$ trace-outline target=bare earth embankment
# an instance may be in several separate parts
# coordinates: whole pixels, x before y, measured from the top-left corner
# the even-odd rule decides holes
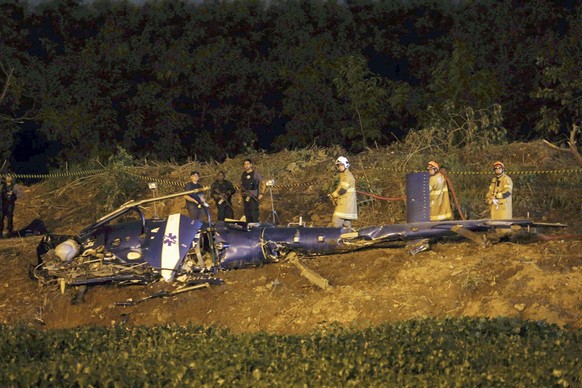
[[[220,273],[226,284],[166,298],[152,299],[131,307],[115,306],[115,302],[146,297],[161,289],[172,289],[176,286],[162,282],[146,286],[99,286],[91,288],[80,305],[70,304],[76,290],[67,288],[63,294],[57,287],[41,287],[28,277],[28,266],[36,263],[36,246],[41,237],[0,239],[0,323],[12,324],[23,323],[46,329],[75,327],[81,325],[109,325],[123,323],[134,325],[183,324],[221,325],[237,332],[303,333],[322,329],[333,323],[356,328],[421,317],[518,317],[531,320],[541,320],[567,327],[582,328],[582,241],[578,238],[558,238],[547,241],[505,242],[482,248],[467,240],[442,241],[433,244],[430,251],[411,256],[405,247],[373,249],[346,254],[302,259],[304,264],[330,281],[332,288],[321,290],[302,277],[295,266],[285,261],[256,268]],[[29,187],[29,192],[18,202],[16,228],[21,227],[35,218],[43,218],[52,232],[73,233],[92,221],[90,213],[75,212],[70,208],[91,199],[98,187],[89,185],[77,186],[64,196],[45,183]],[[331,206],[316,199],[306,205],[304,197],[276,193],[278,208],[293,212],[295,208],[309,206],[309,218],[321,224],[331,215]],[[402,222],[393,204],[361,209],[368,226],[391,218],[374,216],[369,213],[391,211],[396,222]],[[554,214],[552,221],[570,222],[569,228],[554,232],[563,235],[582,234],[579,214]],[[184,210],[180,201],[157,208],[162,214]],[[264,203],[261,211],[267,215],[271,204]],[[188,170],[191,166],[183,166],[176,177]],[[387,198],[401,193],[382,192]],[[205,184],[211,183],[213,177],[207,175]],[[210,172],[217,166],[206,166]],[[238,177],[238,168],[232,175]]]

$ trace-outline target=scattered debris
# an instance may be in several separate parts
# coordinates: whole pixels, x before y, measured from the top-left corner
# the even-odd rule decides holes
[[[194,290],[211,287],[209,283],[205,283],[201,284],[198,284],[188,287],[181,288],[174,291],[163,290],[151,295],[137,300],[129,299],[123,302],[116,302],[115,305],[118,306],[133,306],[135,305],[151,299],[160,298],[170,297],[176,295]]]

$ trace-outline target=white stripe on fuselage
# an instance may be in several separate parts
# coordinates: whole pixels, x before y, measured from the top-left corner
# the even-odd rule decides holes
[[[179,241],[180,218],[180,214],[173,214],[168,217],[164,233],[161,256],[161,264],[162,268],[161,273],[162,277],[168,282],[172,280],[175,274],[175,268],[180,260]]]

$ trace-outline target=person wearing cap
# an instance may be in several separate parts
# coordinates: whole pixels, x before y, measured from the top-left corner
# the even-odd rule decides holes
[[[266,188],[266,183],[260,173],[253,169],[252,161],[248,158],[244,160],[243,165],[244,170],[241,175],[241,197],[243,201],[244,215],[247,223],[255,223],[259,222],[259,203],[263,198]]]
[[[190,174],[190,182],[185,185],[184,191],[196,190],[197,188],[200,192],[183,195],[186,202],[186,207],[191,218],[197,220],[203,220],[206,210],[209,206],[204,197],[203,191],[204,187],[199,183],[200,175],[198,171],[192,171]]]
[[[439,165],[434,161],[430,161],[428,164],[427,169],[430,175],[429,181],[430,195],[430,221],[439,221],[452,220],[453,217],[449,194],[448,186],[445,178],[443,174],[441,174]]]
[[[512,180],[505,172],[505,166],[500,160],[493,163],[493,168],[495,175],[490,183],[486,198],[486,202],[490,207],[491,219],[504,219],[502,220],[512,219],[512,196],[513,184]]]
[[[348,159],[345,157],[341,156],[337,158],[335,165],[338,171],[340,180],[335,191],[329,194],[330,197],[334,203],[335,207],[332,219],[332,225],[335,227],[351,228],[351,222],[358,219],[357,202],[357,197],[355,185],[355,179],[349,169],[350,165]]]

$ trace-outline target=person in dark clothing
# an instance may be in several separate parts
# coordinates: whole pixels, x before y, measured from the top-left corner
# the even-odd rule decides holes
[[[4,226],[3,218],[4,220],[3,211],[3,192],[6,181],[4,176],[0,176],[0,220],[2,220],[2,225],[0,228],[0,238],[4,237],[3,236],[3,224]]]
[[[217,178],[211,187],[211,194],[217,206],[217,218],[219,221],[223,221],[227,218],[232,219],[234,218],[234,212],[232,204],[232,196],[236,191],[231,181],[225,179],[225,173],[221,171],[217,174]]]
[[[188,191],[197,189],[201,190],[201,192],[184,195],[184,199],[186,200],[186,207],[188,211],[190,217],[196,220],[203,220],[206,210],[209,206],[205,200],[203,192],[202,193],[203,186],[199,183],[200,175],[198,171],[192,171],[190,175],[191,182],[187,183],[185,186],[184,191]]]
[[[263,197],[266,188],[266,184],[263,179],[263,178],[259,172],[254,170],[250,159],[245,159],[243,167],[244,167],[241,177],[241,194],[244,206],[244,213],[246,222],[251,223],[259,222],[259,204]]]
[[[11,176],[6,176],[5,181],[2,185],[1,192],[1,209],[2,207],[0,226],[0,236],[3,236],[4,224],[4,220],[7,219],[6,228],[7,226],[8,237],[13,233],[13,219],[16,201],[17,199],[17,193],[15,189],[15,185]]]
[[[1,222],[0,229],[0,239],[3,238],[4,220],[3,202],[3,198],[4,194],[3,194],[6,183],[5,176],[0,176],[0,218]]]

